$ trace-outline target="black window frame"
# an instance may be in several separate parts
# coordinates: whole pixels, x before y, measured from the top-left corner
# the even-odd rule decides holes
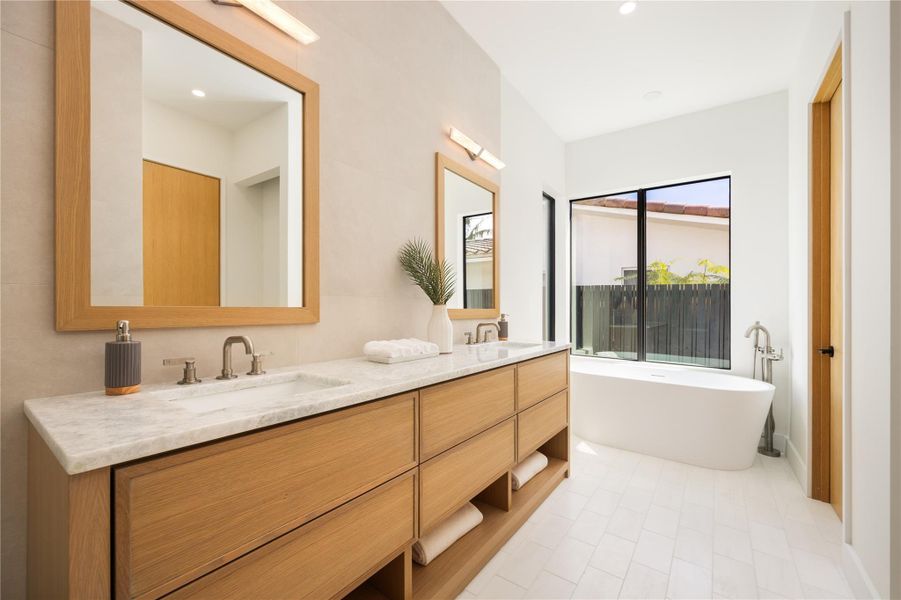
[[[556,229],[556,199],[546,192],[542,192],[543,200],[549,202],[548,218],[547,245],[547,262],[548,266],[547,279],[547,294],[548,298],[547,311],[547,339],[544,341],[556,341],[556,241],[555,237]]]
[[[592,195],[569,200],[570,242],[569,254],[570,258],[570,281],[574,281],[575,262],[572,258],[574,238],[572,234],[573,204],[583,201],[632,194],[637,194],[636,220],[637,234],[637,282],[638,290],[636,328],[638,333],[636,341],[636,358],[619,358],[606,360],[626,360],[632,362],[641,362],[653,364],[671,364],[680,366],[731,370],[732,357],[730,352],[729,367],[711,367],[679,362],[673,362],[657,360],[648,361],[646,351],[647,259],[647,192],[655,190],[727,179],[729,186],[728,261],[730,290],[732,283],[731,249],[732,235],[732,174],[728,174],[640,188]],[[574,317],[575,295],[570,293],[570,337],[574,330],[578,331]],[[578,339],[571,339],[570,355],[583,356],[590,358],[603,358],[601,357],[574,353],[578,346]],[[576,290],[573,283],[570,289]],[[730,294],[730,312],[732,303]]]

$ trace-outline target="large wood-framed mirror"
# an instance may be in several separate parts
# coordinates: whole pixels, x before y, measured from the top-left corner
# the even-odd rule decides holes
[[[56,325],[58,330],[111,329],[118,319],[129,319],[135,328],[150,328],[313,323],[319,321],[319,132],[319,91],[316,83],[169,0],[72,0],[56,3]]]
[[[450,319],[469,319],[496,318],[500,315],[499,269],[499,185],[441,154],[436,152],[436,254],[439,260],[447,260],[453,265],[456,276],[456,290],[448,305]]]

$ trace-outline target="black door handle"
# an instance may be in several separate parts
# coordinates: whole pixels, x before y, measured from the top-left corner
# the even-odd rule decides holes
[[[834,347],[830,345],[830,346],[819,348],[818,351],[819,354],[830,357],[834,357],[835,351]]]

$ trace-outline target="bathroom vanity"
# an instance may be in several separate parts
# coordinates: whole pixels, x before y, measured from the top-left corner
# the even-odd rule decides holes
[[[149,386],[139,394],[117,399],[94,393],[27,401],[25,409],[30,419],[28,585],[29,598],[397,598],[454,598],[569,472],[569,344],[497,344],[457,347],[454,354],[394,366],[349,359],[278,370],[262,376],[184,386]],[[470,500],[484,513],[484,521],[426,567],[412,564],[411,545]],[[549,466],[519,491],[511,491],[511,468],[538,448],[549,457]]]

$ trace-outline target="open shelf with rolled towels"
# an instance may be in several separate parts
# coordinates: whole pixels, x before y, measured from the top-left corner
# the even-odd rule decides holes
[[[525,459],[515,466],[511,472],[512,482],[512,490],[517,491],[520,489],[545,468],[548,466],[548,457],[538,451],[535,451]]]
[[[476,499],[471,503],[483,514],[483,521],[425,566],[413,564],[413,598],[454,598],[471,579],[473,571],[477,572],[505,543],[539,506],[550,493],[564,478],[569,466],[566,460],[548,457],[548,466],[532,478],[527,486],[512,494],[510,511],[506,511],[482,500]]]

